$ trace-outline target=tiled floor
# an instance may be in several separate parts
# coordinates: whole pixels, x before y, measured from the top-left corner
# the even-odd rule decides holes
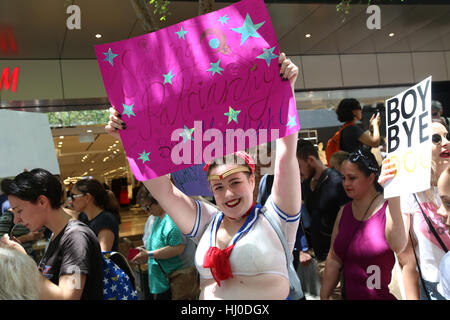
[[[147,221],[148,215],[142,210],[138,208],[132,208],[128,209],[123,209],[120,213],[122,222],[119,226],[119,238],[128,237],[135,237],[143,234],[146,221]]]

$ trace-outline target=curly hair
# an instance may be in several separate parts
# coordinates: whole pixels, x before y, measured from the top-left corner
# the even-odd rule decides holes
[[[0,300],[38,300],[40,296],[40,274],[34,260],[29,256],[14,250],[6,248],[0,248]]]
[[[352,110],[361,109],[361,105],[360,105],[359,101],[353,98],[347,98],[342,100],[341,100],[338,106],[337,105],[336,113],[340,122],[346,122],[353,121],[354,117]]]

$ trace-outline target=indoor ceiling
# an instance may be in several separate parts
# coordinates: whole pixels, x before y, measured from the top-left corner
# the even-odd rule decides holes
[[[450,5],[430,5],[410,4],[418,1],[405,1],[405,4],[381,5],[381,30],[370,30],[365,26],[369,16],[366,12],[367,5],[352,5],[344,23],[340,13],[336,12],[336,3],[322,3],[327,1],[318,1],[314,4],[309,1],[289,1],[289,3],[266,1],[267,6],[281,49],[290,55],[345,54],[356,53],[411,52],[450,50]],[[41,0],[37,1],[23,0],[0,0],[0,29],[5,35],[12,36],[16,44],[17,50],[0,50],[0,59],[95,59],[94,45],[121,40],[144,34],[129,0]],[[169,7],[170,15],[165,23],[160,23],[161,28],[198,16],[198,1],[176,1],[172,0]],[[70,16],[66,12],[67,4],[75,3],[81,8],[81,30],[66,30],[66,19]],[[214,11],[234,2],[215,2]],[[102,38],[96,38],[95,34],[101,34]],[[430,3],[435,1],[422,1],[422,3]],[[311,34],[307,39],[306,34]]]
[[[88,126],[79,126],[71,128],[52,128],[52,134],[60,170],[61,179],[73,178],[77,179],[83,176],[91,176],[102,181],[120,176],[126,175],[126,169],[127,163],[123,147],[121,143],[105,132],[104,125],[92,125]]]

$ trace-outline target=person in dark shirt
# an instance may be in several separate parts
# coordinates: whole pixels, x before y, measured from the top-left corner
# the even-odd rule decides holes
[[[63,209],[61,205],[62,186],[58,179],[49,172],[43,169],[36,169],[20,174],[13,179],[4,179],[1,185],[2,189],[8,196],[14,215],[14,222],[22,224],[32,232],[38,231],[44,226],[51,230],[53,234],[48,247],[39,265],[41,275],[40,299],[49,299],[53,300],[60,299],[68,300],[87,299],[103,299],[103,285],[102,280],[103,262],[99,243],[93,231],[83,223],[72,219]],[[0,240],[0,246],[13,249],[26,254],[24,248],[10,236],[4,235]]]
[[[352,124],[344,128],[341,132],[339,142],[340,150],[348,152],[352,152],[364,145],[370,147],[378,147],[380,143],[380,132],[379,134],[380,117],[379,113],[371,117],[370,124],[369,133],[365,132],[360,128],[356,126],[356,122],[362,120],[362,108],[358,100],[352,98],[342,99],[336,110],[339,122],[350,123]]]
[[[302,193],[304,204],[311,217],[310,238],[310,244],[313,250],[317,264],[317,271],[320,281],[322,282],[326,259],[330,248],[331,236],[335,220],[341,206],[350,201],[343,188],[341,175],[335,170],[327,167],[320,161],[316,147],[309,140],[299,139],[297,146],[297,159],[299,163],[302,181]],[[340,299],[340,287],[334,292],[333,299]]]
[[[102,251],[118,251],[119,234],[120,214],[119,215],[120,206],[113,193],[109,190],[105,190],[102,184],[98,181],[94,179],[84,179],[77,182],[74,186],[71,192],[70,201],[74,210],[80,213],[78,219],[88,225],[94,232],[98,238],[100,245]]]

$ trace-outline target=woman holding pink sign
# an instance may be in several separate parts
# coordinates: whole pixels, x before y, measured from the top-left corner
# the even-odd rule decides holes
[[[271,214],[287,241],[287,245],[292,253],[300,216],[301,194],[299,169],[296,155],[297,133],[277,139],[274,183],[272,193],[265,205],[264,209],[254,203],[253,194],[255,186],[255,165],[252,158],[244,152],[235,152],[237,163],[223,162],[216,160],[208,163],[205,167],[218,209],[204,202],[196,201],[187,196],[172,184],[166,175],[143,182],[146,187],[183,233],[191,236],[198,245],[195,257],[195,263],[201,277],[201,292],[200,299],[286,299],[290,292],[290,284],[288,272],[287,259],[282,242],[266,216]],[[289,80],[292,88],[298,75],[298,67],[282,53],[279,57],[280,75],[284,80]],[[119,140],[118,129],[124,129],[116,110],[110,109],[111,117],[105,130]]]

